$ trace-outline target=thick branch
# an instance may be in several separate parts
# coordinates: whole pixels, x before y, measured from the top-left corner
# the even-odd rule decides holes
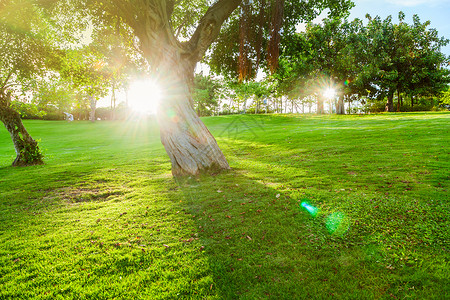
[[[191,59],[196,62],[201,59],[213,41],[216,39],[220,32],[221,27],[224,22],[238,6],[243,0],[220,0],[210,7],[200,21],[191,39],[187,44],[187,49],[192,55]]]
[[[14,70],[10,70],[10,71],[6,77],[6,78],[0,86],[0,92],[4,91],[6,89],[7,85],[8,82],[14,72]]]

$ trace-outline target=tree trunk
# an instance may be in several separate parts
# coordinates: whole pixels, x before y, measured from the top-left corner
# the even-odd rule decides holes
[[[90,104],[91,110],[89,114],[89,118],[91,122],[95,122],[96,120],[95,112],[96,110],[96,101],[94,96],[89,96],[90,102]]]
[[[317,114],[324,114],[324,106],[323,99],[319,97],[317,99]]]
[[[115,83],[113,80],[112,86],[111,101],[111,105],[110,118],[111,120],[115,120],[115,114],[116,102],[115,87]]]
[[[118,8],[133,13],[125,14],[124,19],[133,29],[139,40],[139,45],[142,52],[153,71],[157,72],[159,83],[163,89],[164,96],[157,110],[157,116],[160,128],[161,140],[172,162],[172,172],[173,176],[196,175],[205,171],[226,169],[230,168],[216,141],[204,124],[195,113],[190,89],[196,63],[201,60],[210,46],[218,36],[222,25],[242,2],[242,0],[218,0],[211,4],[199,22],[189,41],[180,42],[175,34],[170,21],[175,1],[113,1]]]
[[[394,92],[389,92],[388,95],[388,100],[385,107],[385,111],[388,112],[392,112],[394,111],[393,98]]]
[[[351,110],[351,98],[349,95],[348,100],[348,114],[350,115],[352,113]]]
[[[160,129],[161,141],[172,163],[172,173],[174,176],[197,175],[204,172],[215,172],[225,169],[230,169],[228,163],[213,136],[194,111],[193,102],[190,89],[195,63],[185,60],[180,59],[178,55],[167,52],[164,58],[165,69],[163,69],[166,73],[160,75],[161,82],[160,83],[164,88],[165,97],[158,107],[157,116]]]
[[[43,158],[37,143],[28,133],[23,124],[19,114],[10,107],[10,94],[6,95],[0,95],[0,121],[2,121],[10,134],[14,145],[17,156],[11,166],[25,166],[43,164]]]
[[[397,112],[401,112],[400,111],[402,99],[400,92],[401,91],[397,91],[397,99],[398,97],[397,102]]]
[[[340,114],[343,115],[345,114],[344,99],[343,97],[339,97],[336,107],[336,114]]]

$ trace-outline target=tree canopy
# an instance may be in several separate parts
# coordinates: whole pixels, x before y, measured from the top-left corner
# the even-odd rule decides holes
[[[282,41],[282,51],[280,59],[280,67],[274,76],[290,97],[303,97],[307,94],[321,94],[329,85],[336,89],[341,100],[352,101],[352,94],[380,100],[387,99],[386,110],[393,111],[393,98],[395,93],[401,106],[402,97],[435,96],[445,89],[450,80],[449,71],[446,67],[450,59],[441,52],[442,47],[448,44],[448,40],[439,36],[436,30],[429,28],[430,22],[421,23],[417,14],[413,18],[413,25],[404,22],[405,15],[400,11],[398,24],[393,23],[391,16],[385,19],[367,16],[367,22],[365,26],[362,20],[356,19],[350,22],[344,19],[325,19],[322,24],[309,24],[304,32],[297,33],[294,37]]]

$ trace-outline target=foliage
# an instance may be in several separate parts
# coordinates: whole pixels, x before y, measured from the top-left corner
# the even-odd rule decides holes
[[[450,216],[448,207],[449,131],[449,113],[411,113],[356,116],[234,116],[203,118],[228,156],[233,169],[229,172],[177,183],[170,177],[170,167],[159,139],[159,130],[154,121],[114,122],[60,122],[26,121],[27,128],[42,139],[41,146],[47,149],[47,165],[24,169],[7,167],[12,154],[8,132],[0,128],[0,221],[0,286],[0,298],[79,298],[104,298],[151,299],[174,298],[225,299],[247,298],[302,299],[323,299],[335,297],[345,299],[405,298],[418,299],[438,298],[446,294],[448,277],[447,246]],[[319,210],[315,218],[299,205],[305,201]]]
[[[441,104],[450,106],[450,88],[449,88],[444,92],[442,93],[441,98]]]
[[[443,38],[439,38],[436,30],[428,29],[430,22],[421,23],[418,16],[414,15],[412,26],[404,22],[405,15],[400,11],[398,24],[393,24],[391,16],[384,20],[378,17],[373,18],[368,15],[367,26],[359,18],[350,22],[340,19],[325,19],[322,24],[308,24],[305,31],[282,40],[282,52],[280,62],[280,67],[274,77],[278,81],[282,92],[286,95],[302,98],[311,94],[319,95],[329,86],[336,88],[339,98],[350,102],[354,100],[353,95],[363,96],[380,101],[389,99],[389,109],[393,111],[393,98],[397,96],[398,110],[409,98],[412,107],[416,98],[430,99],[445,89],[450,79],[450,72],[445,67],[449,59],[439,50],[449,42]],[[430,101],[429,106],[435,105]]]
[[[18,0],[8,0],[1,3],[0,8],[0,96],[4,97],[8,91],[14,92],[18,95],[22,94],[26,89],[30,90],[33,84],[33,80],[44,74],[46,59],[51,55],[53,50],[51,40],[52,28],[43,21],[43,12],[37,9],[30,1]]]
[[[192,96],[194,103],[194,108],[196,111],[198,116],[209,116],[213,114],[219,109],[220,85],[217,80],[212,79],[210,76],[205,76],[202,74],[196,74],[194,78]]]
[[[61,54],[57,59],[58,68],[61,75],[65,80],[69,80],[72,85],[80,92],[90,96],[93,96],[97,99],[106,95],[108,84],[108,80],[112,75],[104,68],[105,64],[102,54],[89,47],[86,47],[81,50],[68,50]]]
[[[46,112],[39,109],[37,105],[33,103],[29,103],[20,101],[12,101],[11,106],[15,111],[19,113],[22,119],[40,119],[46,116]]]
[[[33,143],[29,143],[23,144],[23,146],[21,150],[19,155],[20,157],[20,162],[19,162],[14,166],[22,166],[39,165],[43,164],[43,159],[44,157],[38,145],[39,144],[37,141],[33,141]]]
[[[278,45],[280,41],[288,39],[293,36],[296,30],[295,26],[302,22],[312,20],[328,7],[329,15],[335,17],[345,15],[354,4],[350,1],[345,0],[333,1],[293,1],[289,0],[281,1],[259,0],[261,1],[242,1],[241,10],[236,10],[226,23],[217,40],[213,45],[211,54],[207,60],[211,68],[215,73],[224,75],[230,79],[250,80],[255,78],[259,67],[263,66],[266,72],[274,72],[278,66],[278,56],[279,52]]]
[[[399,16],[399,24],[392,24],[391,16],[382,21],[379,17],[372,18],[368,16],[369,22],[362,35],[367,39],[364,50],[360,49],[364,64],[373,65],[371,77],[372,87],[380,86],[374,89],[374,95],[380,98],[388,97],[389,111],[393,111],[392,100],[394,92],[405,93],[411,95],[421,95],[438,94],[449,81],[449,70],[443,68],[447,61],[446,57],[440,52],[440,48],[450,41],[438,37],[436,30],[427,28],[431,22],[420,23],[418,15],[413,16],[413,24],[409,25],[404,22],[405,15],[400,11]]]

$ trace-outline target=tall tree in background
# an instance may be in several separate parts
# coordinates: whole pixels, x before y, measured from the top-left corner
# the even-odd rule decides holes
[[[404,22],[405,15],[400,11],[398,24],[393,24],[391,16],[384,20],[378,17],[372,18],[368,15],[368,25],[364,26],[362,20],[356,19],[350,22],[338,19],[324,19],[322,24],[309,24],[304,31],[282,40],[280,65],[274,76],[285,90],[297,95],[316,94],[319,114],[324,109],[320,96],[329,84],[339,91],[339,99],[336,111],[343,113],[344,104],[342,100],[352,101],[353,95],[366,96],[372,100],[383,101],[387,100],[386,111],[394,111],[394,96],[397,95],[398,109],[402,104],[403,96],[409,96],[412,105],[416,96],[428,97],[435,96],[445,89],[449,81],[449,71],[445,66],[449,59],[439,50],[449,41],[439,37],[436,31],[428,28],[430,22],[421,23],[417,15],[413,16],[413,25]]]
[[[68,50],[61,53],[54,58],[54,64],[63,78],[69,81],[76,90],[88,97],[90,105],[90,114],[89,118],[92,123],[96,121],[95,112],[98,99],[106,95],[111,80],[114,76],[113,70],[106,67],[105,58],[102,54],[88,46],[82,49],[72,50]]]
[[[449,61],[440,51],[441,47],[447,45],[449,41],[443,38],[439,38],[435,29],[427,29],[431,22],[421,23],[417,15],[413,16],[414,24],[410,25],[404,22],[405,15],[400,11],[399,16],[399,24],[393,24],[391,16],[382,21],[379,17],[373,18],[367,15],[369,21],[367,25],[361,32],[365,42],[361,46],[359,56],[367,67],[367,79],[371,81],[375,96],[382,99],[387,98],[385,111],[394,112],[394,96],[396,92],[400,101],[402,93],[410,94],[417,93],[439,93],[449,81],[448,70],[442,67]]]

